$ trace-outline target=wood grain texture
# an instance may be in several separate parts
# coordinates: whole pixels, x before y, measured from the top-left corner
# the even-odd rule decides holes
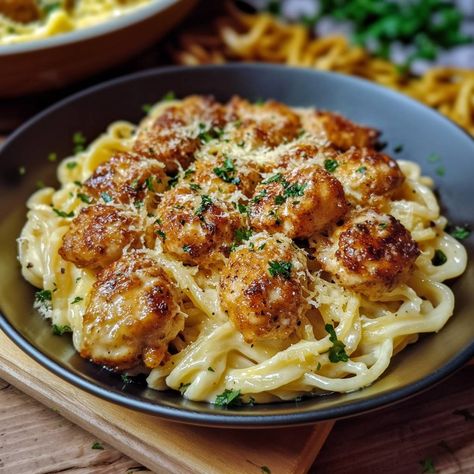
[[[469,365],[438,386],[412,399],[377,412],[338,422],[311,470],[311,474],[414,474],[426,472],[435,472],[439,474],[474,474],[474,365]],[[432,460],[435,471],[423,470],[422,461],[428,459]]]
[[[105,402],[76,388],[52,374],[35,362],[15,346],[4,334],[0,332],[0,376],[10,383],[47,406],[59,411],[62,415],[107,443],[158,473],[166,472],[219,474],[224,473],[261,473],[261,466],[270,466],[272,474],[304,473],[309,469],[332,427],[331,422],[313,426],[288,429],[248,430],[227,430],[189,426],[166,421]],[[2,442],[0,446],[5,472],[26,473],[37,472],[34,466],[24,464],[14,455],[15,449],[21,449],[21,439],[9,436],[8,442]],[[31,418],[19,416],[19,410],[3,413],[2,423],[13,422],[9,417],[17,417],[20,424]],[[37,425],[38,432],[46,432],[42,425]],[[62,439],[58,437],[58,446],[62,445]]]

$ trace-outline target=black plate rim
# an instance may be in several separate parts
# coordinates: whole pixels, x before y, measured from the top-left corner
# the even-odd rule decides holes
[[[409,385],[366,400],[350,402],[342,406],[300,413],[289,413],[266,415],[239,414],[239,409],[228,409],[229,414],[201,412],[190,409],[169,407],[144,400],[131,394],[120,394],[109,391],[66,369],[58,362],[54,361],[28,341],[9,321],[0,310],[0,327],[13,342],[44,367],[64,380],[93,395],[128,408],[175,421],[201,426],[235,428],[251,428],[280,427],[311,424],[332,419],[355,416],[393,404],[415,395],[440,382],[460,368],[474,356],[474,341],[465,347],[454,357],[436,371]],[[468,137],[472,138],[468,133],[452,121],[423,104],[401,94],[373,83],[367,80],[335,73],[305,68],[290,68],[286,66],[247,63],[243,64],[213,65],[192,67],[207,71],[226,68],[244,70],[274,69],[276,71],[301,70],[324,76],[337,77],[349,83],[356,81],[367,87],[373,87],[395,97],[400,101],[406,101],[413,107],[420,107],[436,115],[449,126],[454,127]],[[120,77],[86,89],[60,101],[33,117],[14,132],[0,148],[0,155],[4,149],[27,129],[33,126],[45,116],[58,109],[85,96],[124,82],[133,82],[143,77],[190,71],[189,67],[171,66],[152,69]]]

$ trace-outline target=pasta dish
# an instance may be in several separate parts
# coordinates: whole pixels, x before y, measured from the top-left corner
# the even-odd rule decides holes
[[[73,344],[82,357],[123,375],[125,383],[144,373],[151,389],[180,391],[184,398],[223,406],[297,399],[303,395],[354,391],[372,384],[388,367],[393,356],[418,339],[419,333],[438,332],[454,312],[454,295],[443,281],[463,274],[467,258],[464,246],[444,231],[447,221],[442,215],[429,178],[423,176],[417,163],[393,159],[379,149],[377,129],[354,123],[337,113],[309,108],[293,108],[272,100],[251,102],[236,96],[224,105],[207,96],[191,96],[178,100],[170,94],[150,108],[139,126],[118,120],[86,148],[81,133],[76,138],[76,153],[58,164],[59,189],[42,188],[28,199],[28,218],[17,243],[24,278],[39,289],[34,306],[52,322],[55,334],[72,332]]]
[[[24,0],[0,0],[0,45],[12,44],[22,42],[45,38],[95,25],[115,17],[120,16],[141,5],[149,4],[150,0]]]

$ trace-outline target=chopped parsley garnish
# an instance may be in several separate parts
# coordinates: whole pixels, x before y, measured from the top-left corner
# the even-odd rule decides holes
[[[349,361],[349,357],[345,351],[345,344],[337,339],[337,336],[334,327],[330,324],[325,324],[325,330],[330,334],[329,340],[334,344],[329,350],[329,359],[331,362],[336,363],[340,361],[345,362]]]
[[[76,180],[72,182],[77,186],[80,187],[82,186],[82,183],[80,181]]]
[[[59,210],[53,207],[52,209],[59,217],[66,218],[70,218],[74,217],[74,213],[75,212],[71,211],[68,213]]]
[[[271,474],[271,471],[269,467],[265,465],[264,465],[260,467],[262,473],[265,474]]]
[[[215,370],[210,366],[206,369],[211,372],[215,372]]]
[[[401,153],[403,150],[404,146],[401,144],[398,145],[394,147],[394,152],[397,153]]]
[[[35,302],[40,303],[42,303],[53,300],[52,299],[52,294],[50,290],[40,290],[35,293]]]
[[[44,182],[45,181],[39,180],[36,183],[36,185],[37,189],[41,189],[45,187],[46,186]]]
[[[270,261],[268,270],[271,276],[274,277],[280,276],[285,279],[290,279],[291,277],[292,263],[289,261]]]
[[[441,177],[445,176],[446,172],[446,170],[444,166],[439,166],[435,169],[435,173],[439,176]]]
[[[58,9],[62,6],[62,2],[60,1],[43,0],[40,4],[41,9],[44,15],[47,16],[53,12],[54,11]]]
[[[265,102],[265,100],[259,97],[260,98],[258,98],[254,101],[254,105],[260,106],[264,104]]]
[[[169,178],[168,183],[169,188],[174,188],[176,185],[179,179],[179,174],[178,174],[173,177]]]
[[[262,189],[258,194],[253,197],[251,201],[254,203],[259,203],[266,195],[267,197],[267,191],[266,189]]]
[[[225,389],[223,393],[219,394],[216,398],[214,402],[216,406],[224,407],[235,406],[241,406],[243,403],[240,397],[240,390],[231,390]]]
[[[263,250],[265,248],[266,244],[267,243],[265,243],[261,244],[258,248],[259,250]]]
[[[235,231],[235,242],[238,246],[239,245],[244,241],[248,240],[252,235],[252,230],[248,228],[240,228]]]
[[[326,159],[324,162],[324,169],[325,167],[326,171],[331,172],[331,173],[335,171],[339,165],[337,161],[332,159]]]
[[[21,166],[18,168],[18,172],[20,176],[24,176],[26,173],[26,168],[25,166]]]
[[[189,245],[186,245],[182,247],[183,251],[186,253],[190,253],[192,249],[193,248]]]
[[[71,303],[71,304],[75,304],[83,300],[83,298],[79,296],[76,296],[72,302]]]
[[[440,266],[446,263],[447,261],[447,257],[443,251],[439,249],[436,249],[434,255],[432,259],[432,264],[435,266]]]
[[[195,173],[195,169],[189,168],[184,171],[184,178],[186,178],[190,176],[190,175]]]
[[[129,376],[125,374],[121,374],[121,379],[124,384],[129,384],[133,383],[133,379]]]
[[[233,162],[230,158],[226,158],[222,167],[217,167],[213,169],[213,172],[221,179],[225,182],[237,185],[240,183],[240,178],[235,176],[236,170]]]
[[[383,222],[381,223],[380,224],[379,222],[378,227],[383,230],[387,228],[388,224],[389,223]]]
[[[77,165],[77,162],[75,161],[71,161],[66,164],[66,167],[70,170],[74,169]]]
[[[436,471],[432,458],[427,458],[420,461],[420,464],[423,470],[422,469],[422,473],[436,473]]]
[[[262,184],[269,184],[275,182],[282,182],[283,178],[282,174],[280,173],[278,173],[270,177],[263,181],[262,180]]]
[[[52,152],[50,153],[49,153],[48,157],[48,161],[52,162],[56,162],[57,160],[57,154],[53,152]]]
[[[52,329],[52,331],[54,335],[61,336],[65,334],[66,333],[71,333],[72,331],[72,329],[67,325],[59,325],[53,324]]]
[[[161,230],[156,230],[155,232],[164,242],[166,239],[166,234]]]
[[[147,103],[148,104],[143,104],[142,107],[142,111],[147,114],[151,111],[152,107],[152,105]]]
[[[81,201],[85,203],[90,204],[92,201],[91,197],[83,193],[78,193],[77,196]]]
[[[302,184],[296,183],[291,184],[283,179],[283,184],[284,190],[283,194],[277,195],[275,198],[275,204],[280,205],[284,203],[288,198],[295,197],[300,197],[304,195],[304,189],[306,188],[306,184]]]
[[[202,131],[198,134],[198,137],[203,144],[210,142],[211,140],[220,138],[223,134],[224,133],[223,129],[221,129],[214,127],[206,128],[206,124],[200,123],[198,128]]]
[[[96,441],[92,444],[91,449],[98,450],[104,450],[104,448],[102,444],[101,443]]]
[[[155,191],[153,184],[153,178],[154,177],[150,176],[146,178],[145,183],[147,189],[153,192]]]
[[[179,387],[179,390],[182,396],[183,396],[188,388],[191,384],[192,383],[183,384],[182,382]]]
[[[213,203],[211,198],[207,195],[202,195],[201,198],[201,203],[195,212],[195,215],[202,217],[202,215]]]
[[[74,146],[74,153],[78,153],[84,151],[86,142],[86,139],[82,132],[78,131],[80,132],[75,132],[72,138],[72,139]]]
[[[161,101],[171,101],[176,99],[176,96],[174,92],[172,91],[168,91],[161,99]]]
[[[135,200],[133,204],[134,206],[137,210],[143,207],[144,203],[142,200],[137,200],[136,202]]]
[[[102,192],[100,195],[104,202],[107,203],[111,202],[112,201],[112,197],[107,193],[106,192]]]
[[[237,206],[238,211],[242,214],[247,214],[248,212],[248,207],[240,203],[238,203]]]
[[[367,168],[366,166],[361,166],[356,170],[359,174],[360,173],[364,174],[366,172]]]
[[[471,230],[466,226],[455,226],[454,228],[449,230],[450,235],[459,240],[464,240],[469,237],[470,233],[471,235]]]
[[[198,191],[202,189],[200,185],[196,183],[191,183],[189,186],[191,190],[196,191]]]

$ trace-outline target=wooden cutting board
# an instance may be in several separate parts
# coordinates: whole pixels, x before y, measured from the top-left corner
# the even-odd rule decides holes
[[[59,378],[38,364],[15,345],[5,334],[0,331],[0,377],[114,447],[157,473],[194,473],[201,474],[251,473],[260,474],[267,471],[261,467],[267,466],[273,474],[305,473],[312,464],[333,426],[332,421],[306,427],[256,430],[232,430],[198,427],[175,423],[124,408],[102,400],[79,389]]]

